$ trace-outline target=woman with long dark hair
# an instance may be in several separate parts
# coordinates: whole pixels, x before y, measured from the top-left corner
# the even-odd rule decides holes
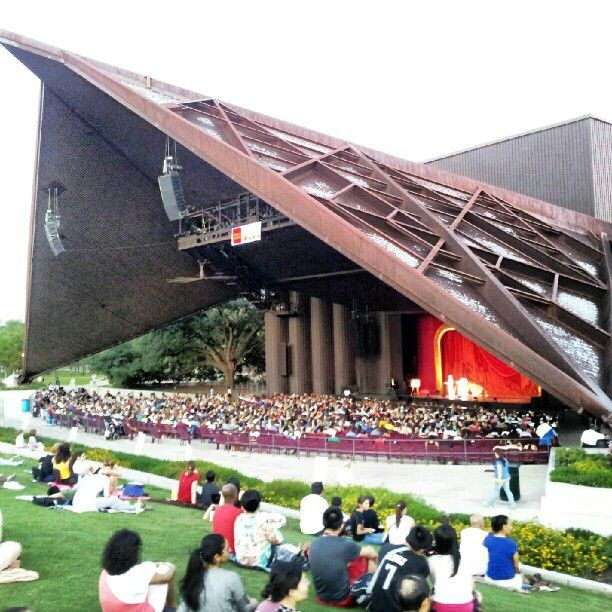
[[[170,563],[140,562],[142,542],[138,533],[125,529],[121,529],[113,534],[105,546],[102,557],[102,571],[99,581],[99,599],[102,612],[161,612],[167,607],[174,607],[174,598],[173,581],[176,567]]]
[[[67,443],[61,443],[52,460],[53,469],[54,471],[55,481],[64,484],[70,484],[70,470],[69,461],[71,456],[70,445]]]
[[[451,525],[446,523],[439,526],[434,532],[434,555],[428,558],[430,570],[434,583],[434,591],[433,600],[436,612],[444,612],[450,610],[454,612],[474,612],[473,578],[470,571],[461,561],[456,531]]]
[[[255,612],[296,612],[297,604],[308,597],[308,589],[309,583],[303,571],[301,564],[282,561],[273,562],[268,582],[262,593],[263,600],[257,608]]]
[[[224,537],[218,534],[209,534],[202,539],[200,547],[193,550],[190,556],[185,575],[180,584],[180,592],[182,600],[177,612],[248,612],[254,608],[255,602],[250,600],[246,595],[240,577],[234,572],[221,568],[227,562],[230,554],[229,547]]]
[[[407,535],[415,524],[414,519],[407,515],[407,504],[405,500],[398,500],[395,507],[395,513],[387,518],[386,522],[387,532],[387,536],[386,540],[392,545],[397,546],[401,546],[405,545]]]

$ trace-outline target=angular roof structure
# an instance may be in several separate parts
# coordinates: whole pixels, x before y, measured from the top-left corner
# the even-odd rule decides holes
[[[167,283],[167,279],[194,273],[194,257],[176,248],[175,228],[163,211],[157,183],[167,135],[179,144],[188,200],[214,203],[249,191],[292,222],[268,234],[262,242],[241,247],[239,254],[220,249],[215,254],[264,286],[293,288],[342,301],[359,299],[377,310],[404,310],[415,305],[445,321],[575,409],[609,420],[612,415],[612,261],[610,224],[509,191],[381,153],[2,31],[0,42],[42,80],[40,131],[33,207],[24,371],[26,378],[129,339],[239,294],[241,283]],[[53,258],[44,231],[48,187],[60,184],[62,190],[62,230],[66,251]]]

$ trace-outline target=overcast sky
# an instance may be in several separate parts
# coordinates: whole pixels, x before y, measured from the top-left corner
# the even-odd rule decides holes
[[[586,114],[612,119],[611,39],[612,5],[602,1],[436,1],[420,2],[393,0],[215,1],[158,2],[154,0],[55,1],[2,2],[0,27],[54,45],[364,145],[418,161]],[[0,210],[0,257],[2,272],[0,291],[0,321],[25,317],[26,263],[39,82],[5,50],[0,47]]]

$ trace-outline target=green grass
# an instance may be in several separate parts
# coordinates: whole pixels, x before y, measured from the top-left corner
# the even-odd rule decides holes
[[[97,599],[97,585],[100,569],[100,555],[106,541],[115,530],[125,528],[138,530],[144,542],[143,559],[171,561],[177,565],[179,577],[182,577],[189,553],[209,530],[209,525],[201,520],[202,512],[152,503],[153,511],[137,515],[113,514],[77,514],[38,507],[28,502],[15,500],[16,492],[0,488],[0,505],[4,518],[4,539],[20,541],[24,549],[22,563],[25,568],[39,571],[40,579],[34,582],[0,585],[0,602],[3,607],[28,605],[36,612],[88,612],[99,610]],[[498,612],[524,612],[532,610],[540,612],[558,612],[562,610],[574,610],[584,612],[598,612],[612,607],[612,599],[605,596],[563,587],[559,593],[537,593],[524,596],[495,589],[482,585],[476,586],[484,595],[484,610]],[[249,596],[258,597],[267,578],[262,572],[238,570]],[[31,483],[24,470],[30,463],[11,470],[26,487],[22,494],[39,494],[44,490],[44,486]],[[297,521],[290,520],[283,532],[287,541],[298,544],[306,538],[298,532]],[[310,599],[299,606],[302,612],[328,609],[314,604],[312,586]],[[150,494],[164,496],[167,492],[147,487]],[[2,468],[6,474],[10,468]]]
[[[41,389],[47,389],[50,384],[55,384],[56,378],[60,379],[61,386],[68,386],[74,377],[76,386],[85,386],[91,384],[91,374],[78,373],[68,368],[63,368],[43,374],[44,382],[38,382],[37,377],[30,383],[24,385],[20,385],[16,387],[6,387],[6,389],[13,389],[17,390],[28,389],[34,390]],[[98,381],[106,377],[100,374],[97,375]]]

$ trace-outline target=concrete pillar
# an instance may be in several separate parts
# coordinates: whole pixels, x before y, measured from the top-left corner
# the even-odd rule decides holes
[[[267,393],[287,393],[289,389],[287,371],[287,348],[288,330],[287,317],[277,315],[271,311],[267,311],[264,316],[265,334],[266,389]]]
[[[349,311],[344,305],[334,303],[332,308],[333,312],[333,337],[334,359],[334,371],[335,391],[339,396],[346,387],[352,387],[355,383],[355,367],[354,344],[351,335]]]
[[[312,366],[312,392],[317,393],[334,393],[333,330],[332,317],[332,309],[330,303],[318,298],[310,298],[310,322]]]
[[[372,322],[378,327],[379,343],[379,351],[375,354],[363,355],[356,357],[356,370],[357,384],[361,393],[384,393],[388,391],[391,378],[395,378],[398,384],[398,391],[403,393],[404,387],[402,382],[403,376],[402,347],[401,336],[401,314],[379,313],[372,314]]]
[[[291,292],[290,302],[296,309],[299,315],[289,317],[288,324],[288,341],[290,349],[289,380],[289,392],[299,394],[311,392],[312,387],[310,365],[311,358],[310,339],[309,299],[297,292]]]
[[[398,391],[403,393],[405,389],[403,382],[403,363],[402,342],[401,315],[392,313],[378,313],[378,317],[380,328],[381,349],[379,361],[379,375],[382,388],[381,392],[386,391],[393,377],[396,381]]]

